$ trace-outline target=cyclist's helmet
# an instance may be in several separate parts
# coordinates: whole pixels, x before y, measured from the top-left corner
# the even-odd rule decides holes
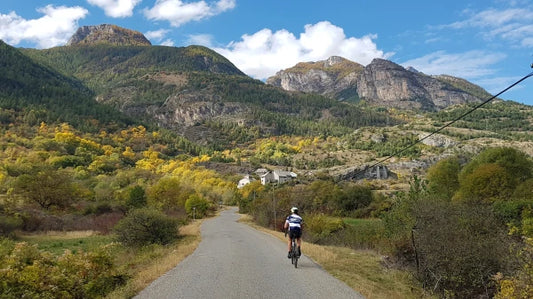
[[[291,210],[292,213],[298,213],[298,208],[296,207],[292,207]]]

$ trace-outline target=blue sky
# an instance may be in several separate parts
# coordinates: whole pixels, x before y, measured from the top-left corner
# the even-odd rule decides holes
[[[142,32],[154,45],[185,46],[194,44],[207,46],[223,55],[249,76],[263,80],[279,71],[293,66],[298,62],[323,60],[335,54],[367,66],[373,58],[386,58],[405,67],[411,66],[429,75],[447,74],[467,79],[494,94],[533,71],[530,66],[533,62],[533,0],[450,0],[446,1],[408,0],[334,0],[330,1],[304,0],[203,0],[1,0],[0,5],[0,39],[15,47],[46,48],[64,45],[80,25],[113,24]],[[502,98],[533,105],[533,76],[504,94]]]

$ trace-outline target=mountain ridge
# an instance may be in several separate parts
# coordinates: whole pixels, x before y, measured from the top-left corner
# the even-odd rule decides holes
[[[326,60],[314,62],[300,63],[291,68],[280,71],[273,76],[267,79],[267,83],[287,90],[319,93],[325,96],[343,101],[348,100],[356,101],[363,100],[373,105],[393,108],[412,109],[419,109],[427,111],[437,111],[452,105],[480,102],[488,93],[481,88],[463,79],[445,75],[437,76],[428,76],[412,68],[406,69],[392,61],[375,58],[367,67],[338,56],[332,56]],[[339,66],[333,69],[334,64]]]
[[[146,46],[152,46],[151,42],[140,32],[124,28],[110,24],[100,24],[102,25],[86,26],[79,27],[75,34],[70,38],[66,45],[67,46],[82,45],[92,45],[101,43],[115,45]]]

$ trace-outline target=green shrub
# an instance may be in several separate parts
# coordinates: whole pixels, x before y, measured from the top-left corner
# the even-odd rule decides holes
[[[185,203],[185,208],[188,215],[195,218],[202,218],[205,216],[210,205],[208,201],[204,198],[199,195],[195,194],[189,196]]]
[[[384,240],[385,228],[382,219],[350,219],[349,221],[345,220],[346,228],[333,235],[334,245],[342,245],[357,249],[374,249],[379,250],[385,246],[383,244]]]
[[[151,209],[145,208],[131,211],[127,216],[118,222],[114,229],[117,236],[118,241],[127,246],[134,247],[138,247],[150,244],[167,244],[177,239],[178,235],[178,224],[177,220],[166,215],[159,211]]]
[[[107,251],[101,249],[94,252],[74,254],[67,250],[62,256],[56,257],[49,253],[39,251],[35,245],[30,245],[24,242],[15,244],[14,246],[0,242],[0,252],[5,253],[0,260],[0,298],[101,298],[125,282],[126,277],[115,270],[111,257]]]
[[[147,206],[147,202],[144,188],[141,186],[136,186],[132,187],[128,192],[128,197],[126,205],[129,207],[134,208],[139,208]]]
[[[345,226],[344,222],[339,218],[332,217],[321,214],[317,215],[313,215],[305,217],[304,221],[304,233],[306,233],[306,239],[310,242],[319,242],[329,236],[333,233],[344,228]]]
[[[21,218],[7,215],[0,213],[0,236],[5,236],[9,237],[15,230],[22,228],[23,224],[23,220]]]

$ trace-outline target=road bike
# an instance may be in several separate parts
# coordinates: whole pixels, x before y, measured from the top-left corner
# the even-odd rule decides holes
[[[299,253],[298,251],[296,238],[291,238],[291,261],[295,268],[297,268],[298,261],[299,257]]]
[[[291,249],[290,254],[291,258],[291,262],[294,266],[297,269],[298,261],[300,255],[298,251],[297,241],[296,238],[291,238]],[[285,232],[285,237],[287,234],[287,232]]]

